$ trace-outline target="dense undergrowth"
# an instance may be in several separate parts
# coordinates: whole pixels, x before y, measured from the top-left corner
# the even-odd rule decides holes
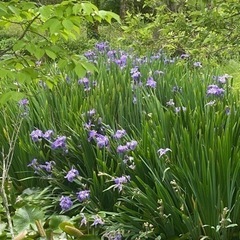
[[[0,4],[0,67],[1,71],[0,104],[1,181],[0,198],[0,239],[108,239],[112,240],[127,239],[192,239],[235,240],[240,238],[239,146],[239,61],[238,56],[239,8],[237,0],[227,2],[220,0],[208,4],[202,1],[184,1],[180,4],[145,0],[145,5],[150,11],[145,11],[143,1],[139,1],[126,11],[123,23],[115,13],[98,10],[92,3],[67,1],[52,5],[42,5],[34,2],[12,1]],[[98,26],[99,39],[89,39],[89,26]]]
[[[193,61],[189,55],[183,55],[172,59],[160,52],[142,57],[125,51],[110,49],[106,43],[98,43],[94,50],[86,51],[85,56],[97,67],[97,72],[88,74],[83,78],[79,79],[74,75],[63,73],[53,65],[49,72],[58,79],[58,83],[50,89],[43,81],[26,85],[28,95],[18,103],[10,102],[2,109],[1,130],[1,145],[8,150],[8,142],[20,121],[22,121],[9,174],[8,185],[15,234],[22,233],[28,239],[70,239],[94,239],[100,237],[104,239],[239,239],[239,233],[239,139],[239,95],[232,88],[234,79],[226,73]],[[6,237],[7,227],[1,234]],[[2,220],[6,219],[2,212]]]

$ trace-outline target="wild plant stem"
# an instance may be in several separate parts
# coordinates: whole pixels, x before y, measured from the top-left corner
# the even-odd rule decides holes
[[[4,153],[4,149],[2,149],[2,157],[3,161],[2,170],[2,181],[1,185],[0,194],[2,198],[3,202],[3,206],[6,212],[6,216],[7,216],[9,230],[11,235],[12,239],[14,239],[14,231],[12,222],[11,215],[9,208],[9,204],[7,195],[6,190],[6,182],[8,178],[9,174],[9,170],[13,159],[15,146],[16,144],[19,133],[23,119],[20,115],[20,120],[16,122],[16,128],[15,128],[13,133],[11,139],[9,139],[9,148],[8,153],[6,156]]]

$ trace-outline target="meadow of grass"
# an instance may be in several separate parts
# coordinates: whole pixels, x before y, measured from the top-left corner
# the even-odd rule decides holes
[[[216,240],[239,239],[240,193],[239,159],[240,153],[239,95],[237,89],[233,89],[234,76],[228,76],[230,65],[224,69],[215,68],[193,61],[190,56],[183,55],[173,59],[160,52],[139,57],[133,53],[112,49],[105,43],[97,43],[95,49],[86,52],[85,56],[96,65],[98,72],[88,74],[80,80],[74,74],[61,72],[51,64],[49,74],[59,81],[50,89],[43,81],[24,86],[27,90],[26,98],[18,103],[10,102],[1,110],[1,146],[8,150],[10,137],[19,122],[19,116],[23,119],[10,170],[10,176],[8,189],[16,234],[27,230],[28,239],[41,239],[41,232],[34,224],[36,220],[41,221],[44,228],[51,232],[47,239],[75,239],[77,229],[84,235],[76,239],[94,239],[98,237],[105,239],[212,239]],[[63,227],[64,235],[51,227],[53,216],[61,216],[63,222],[68,222],[75,231],[75,235]],[[24,218],[23,209],[35,221],[19,224]]]

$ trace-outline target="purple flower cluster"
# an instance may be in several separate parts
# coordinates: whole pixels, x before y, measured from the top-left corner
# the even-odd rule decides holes
[[[30,135],[32,139],[32,141],[36,142],[41,140],[41,139],[43,136],[43,132],[41,130],[37,129],[35,130],[33,130]]]
[[[68,196],[62,196],[60,200],[60,204],[61,208],[63,211],[67,211],[68,210],[72,207],[73,203],[70,197]]]
[[[56,140],[52,142],[51,147],[53,150],[60,149],[62,149],[66,151],[66,136],[59,136]]]
[[[51,141],[53,133],[54,133],[53,130],[48,130],[44,133],[43,134],[42,130],[36,129],[37,130],[33,130],[30,135],[32,139],[32,141],[37,142],[42,140],[43,139],[47,139],[45,140]],[[58,149],[63,149],[66,153],[67,151],[66,140],[66,136],[59,136],[52,142],[51,143],[51,147],[53,150]]]
[[[217,83],[222,84],[226,84],[229,79],[233,77],[227,74],[223,74],[225,75],[218,76],[214,76],[213,78]]]
[[[115,182],[114,187],[115,190],[116,188],[120,191],[118,192],[121,192],[123,188],[123,184],[125,184],[129,182],[130,180],[130,176],[120,176],[122,177],[118,177],[114,179],[114,184]]]
[[[136,66],[130,70],[130,73],[135,85],[136,85],[136,84],[141,86],[142,84],[140,80],[141,76],[141,71],[140,73],[139,68],[140,67]]]
[[[19,104],[19,106],[24,107],[25,107],[29,104],[29,100],[25,98],[23,99],[18,102]]]
[[[225,91],[224,89],[219,87],[220,86],[214,85],[209,85],[207,89],[207,96],[223,96],[223,95]]]
[[[31,167],[35,170],[35,173],[39,173],[39,171],[44,170],[49,173],[51,173],[53,169],[53,167],[57,164],[53,161],[46,161],[45,164],[39,164],[37,159],[35,158],[26,166]]]
[[[72,167],[73,168],[69,171],[68,172],[66,176],[65,177],[69,182],[73,182],[74,178],[76,178],[79,174],[78,170],[77,170]]]
[[[84,89],[84,91],[90,91],[91,87],[90,86],[90,82],[88,78],[86,77],[79,79],[78,82],[79,85],[83,85]]]
[[[98,147],[101,148],[108,147],[109,145],[109,140],[107,136],[105,135],[100,134],[96,134],[95,139]]]
[[[48,130],[44,133],[43,134],[42,130],[36,129],[37,130],[33,130],[30,135],[32,139],[32,141],[37,142],[41,140],[43,138],[49,140],[50,140],[53,134],[53,130]]]
[[[90,51],[85,52],[84,55],[90,62],[93,62],[95,60],[96,56],[96,54],[92,51],[88,50]]]
[[[126,130],[122,129],[124,130],[117,130],[113,136],[115,139],[120,139],[126,135]]]
[[[108,136],[97,133],[97,131],[95,130],[91,130],[87,133],[89,134],[88,141],[91,141],[92,139],[95,140],[96,143],[99,148],[101,148],[108,147],[109,145],[109,140]]]
[[[104,223],[103,219],[99,216],[97,215],[95,216],[94,217],[94,221],[91,225],[91,226],[95,226],[95,227],[99,225],[103,225]]]
[[[45,164],[42,164],[38,166],[42,169],[44,169],[48,172],[51,173],[54,165],[55,165],[57,164],[53,161],[49,161],[51,162],[45,162]]]
[[[146,86],[148,86],[152,88],[156,88],[156,84],[157,84],[155,80],[154,81],[153,77],[150,77],[147,79]]]
[[[83,190],[78,192],[77,193],[77,199],[81,202],[85,201],[90,198],[90,190]]]
[[[106,52],[109,48],[109,46],[107,42],[100,42],[95,44],[96,49],[100,52]]]
[[[69,196],[62,196],[60,200],[60,206],[62,210],[62,211],[66,211],[70,209],[73,205],[73,202]],[[77,198],[81,203],[89,199],[90,197],[90,191],[88,190],[83,190],[76,193]],[[85,216],[84,215],[83,213],[83,218],[81,222],[81,225],[86,225],[87,221]]]
[[[128,57],[128,55],[124,54],[123,53],[120,57],[120,58],[115,59],[114,62],[122,69],[126,66]]]
[[[53,134],[53,130],[47,130],[43,135],[42,137],[45,139],[50,140]]]

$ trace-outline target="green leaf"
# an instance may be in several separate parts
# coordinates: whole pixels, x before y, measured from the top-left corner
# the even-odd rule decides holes
[[[77,75],[79,78],[84,77],[85,76],[87,71],[86,70],[82,65],[81,63],[77,64],[76,63],[74,70],[74,71]]]
[[[80,230],[73,226],[66,225],[63,230],[65,232],[71,236],[78,237],[78,238],[82,236],[83,236],[83,234]]]
[[[30,206],[25,206],[25,207],[17,209],[13,218],[13,221],[14,227],[17,232],[22,232],[20,231],[31,229],[31,227],[35,228],[36,230],[35,221],[38,220],[44,220],[44,214],[41,208],[34,208]]]
[[[20,50],[24,48],[26,44],[23,40],[19,40],[15,43],[17,44],[14,44],[13,49],[15,51]]]
[[[43,6],[39,8],[39,11],[43,17],[47,19],[51,16],[52,12],[52,9],[48,6]]]
[[[35,53],[36,49],[36,45],[33,43],[30,43],[26,44],[26,50],[32,55]]]
[[[95,65],[89,62],[87,62],[81,61],[81,65],[88,71],[91,72],[95,72],[96,71],[97,73],[97,68],[94,66]]]
[[[74,26],[74,25],[69,19],[65,19],[62,21],[62,25],[63,25],[65,29],[70,30],[72,30]]]
[[[45,52],[44,50],[40,48],[36,48],[36,51],[34,52],[34,56],[39,60],[44,56]]]
[[[80,4],[75,4],[72,9],[73,13],[73,14],[77,15],[81,10],[82,8]]]
[[[11,5],[8,6],[8,7],[10,11],[16,15],[19,15],[20,11],[21,10]]]
[[[51,217],[50,221],[49,222],[49,226],[52,230],[56,230],[59,229],[59,225],[63,222],[65,222],[69,220],[70,218],[68,216],[62,215],[57,215],[59,216],[55,216]]]
[[[80,4],[82,5],[81,6],[83,10],[84,14],[89,15],[91,15],[93,12],[98,10],[96,6],[91,3],[85,2]]]
[[[43,26],[45,29],[49,29],[51,34],[54,34],[58,32],[62,29],[62,25],[60,21],[55,17],[53,18],[51,18],[45,22]]]
[[[0,105],[4,105],[5,104],[9,101],[11,100],[18,101],[26,96],[25,95],[25,94],[21,92],[13,91],[9,91],[7,92],[6,92],[2,94],[0,94]]]
[[[55,60],[57,57],[57,55],[52,51],[48,49],[45,50],[45,51],[47,55],[48,56],[52,59]]]

